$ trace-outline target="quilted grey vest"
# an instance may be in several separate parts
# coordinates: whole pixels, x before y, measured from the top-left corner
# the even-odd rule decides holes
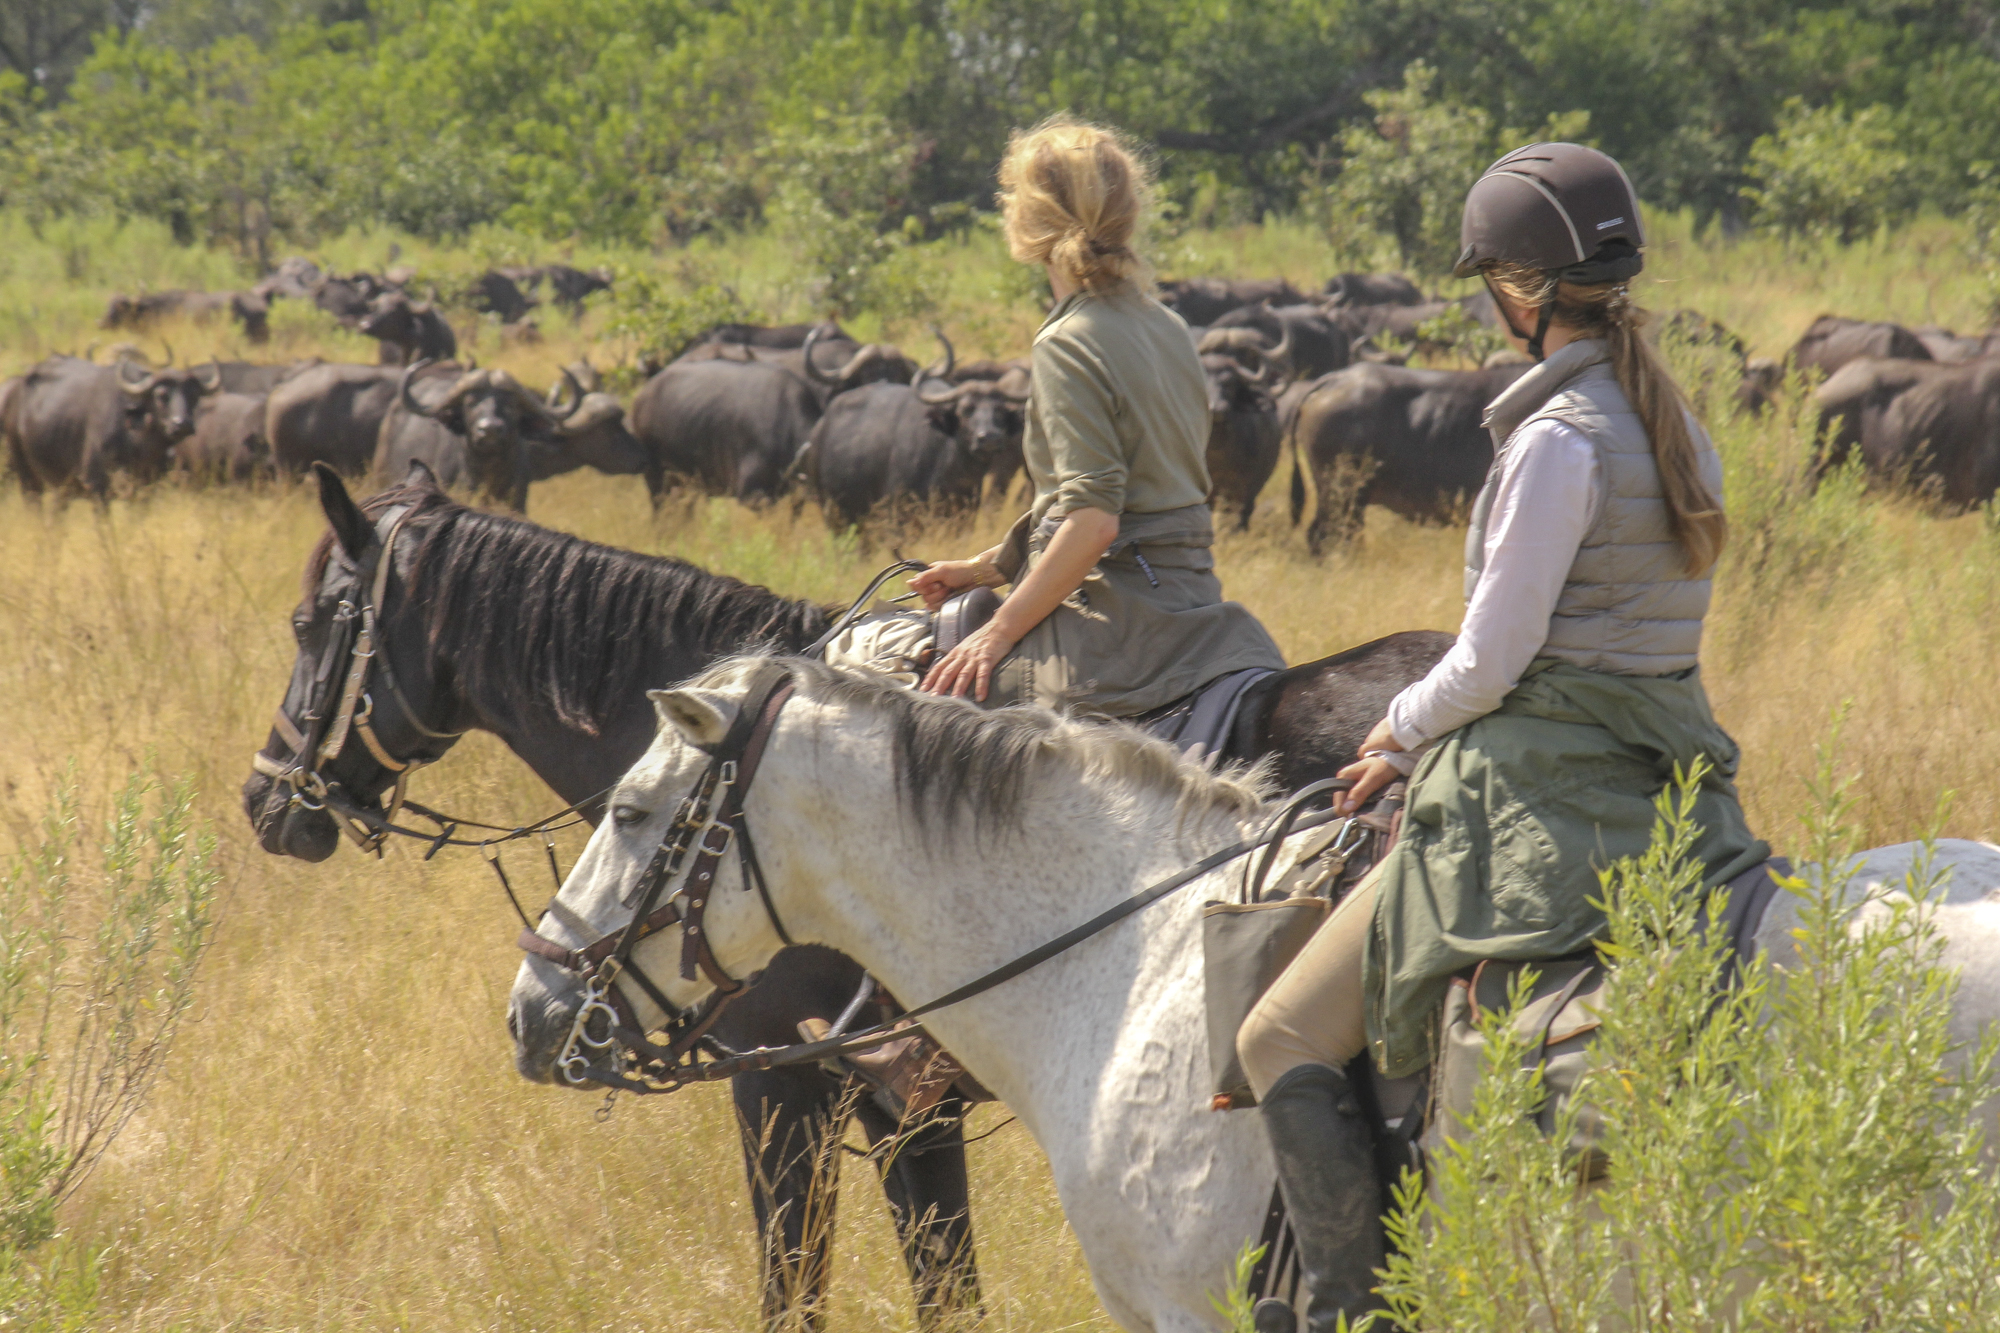
[[[1580,431],[1593,445],[1598,457],[1599,516],[1584,537],[1558,599],[1541,654],[1587,669],[1625,675],[1664,675],[1695,667],[1711,589],[1711,579],[1686,576],[1684,547],[1673,537],[1659,473],[1646,432],[1615,377],[1601,340],[1567,343],[1491,403],[1483,421],[1495,438],[1496,460],[1473,507],[1466,549],[1465,591],[1469,599],[1483,567],[1485,531],[1505,447],[1521,426],[1538,419],[1557,419]],[[1722,489],[1720,460],[1705,433],[1690,419],[1699,455],[1700,476],[1719,499]]]

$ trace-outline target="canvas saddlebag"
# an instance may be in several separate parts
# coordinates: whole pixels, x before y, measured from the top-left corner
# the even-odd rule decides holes
[[[1208,902],[1203,911],[1204,993],[1213,1094],[1210,1108],[1227,1111],[1256,1105],[1236,1052],[1236,1036],[1251,1009],[1329,916],[1333,908],[1386,855],[1400,829],[1405,783],[1388,786],[1379,800],[1353,818],[1334,821],[1300,837],[1289,869],[1265,886],[1297,808],[1287,812],[1268,851],[1244,862],[1236,898]]]
[[[1514,978],[1526,968],[1536,973],[1528,1002],[1513,1019],[1517,1033],[1528,1040],[1524,1068],[1541,1068],[1544,1097],[1533,1116],[1536,1127],[1545,1138],[1555,1134],[1563,1111],[1575,1100],[1592,1063],[1592,1044],[1599,1025],[1606,973],[1594,950],[1588,954],[1538,961],[1480,963],[1468,977],[1453,977],[1443,1005],[1439,1050],[1432,1072],[1432,1109],[1421,1144],[1426,1154],[1435,1153],[1460,1132],[1471,1114],[1486,1055],[1485,1041],[1477,1025],[1481,1012],[1504,1010]],[[1604,1175],[1603,1121],[1587,1102],[1579,1105],[1565,1159],[1585,1181]]]

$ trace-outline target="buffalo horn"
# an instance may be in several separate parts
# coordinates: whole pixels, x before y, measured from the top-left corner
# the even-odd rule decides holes
[[[927,405],[940,406],[955,403],[965,391],[968,386],[954,386],[927,372],[918,378],[914,391],[919,400]],[[927,390],[925,386],[927,380],[936,380],[942,387],[938,390]]]
[[[817,367],[813,357],[813,351],[822,331],[827,326],[817,323],[807,334],[802,347],[802,357],[807,378],[813,382],[831,387],[837,387],[837,381],[827,377]]]
[[[585,389],[575,374],[566,366],[561,369],[562,380],[567,383],[573,396],[569,408],[560,414],[560,419],[566,420],[574,416],[582,406],[586,395]],[[552,398],[550,406],[555,406]]]
[[[205,375],[199,370],[195,370],[195,376],[204,394],[212,394],[220,390],[222,386],[222,378],[219,363],[212,361],[208,365],[209,374]]]
[[[411,381],[418,372],[433,364],[433,358],[422,358],[405,369],[399,382],[399,399],[406,411],[418,416],[435,419],[440,409],[427,409],[417,401],[410,391]]]
[[[941,369],[935,368],[924,371],[923,376],[949,380],[955,368],[956,362],[955,349],[938,324],[932,321],[928,326],[929,330],[944,348],[944,361]]]
[[[116,372],[119,388],[127,395],[135,398],[142,397],[150,391],[157,379],[157,373],[143,373],[143,377],[136,382],[127,378],[126,371],[131,364],[129,360],[121,359],[116,366]]]

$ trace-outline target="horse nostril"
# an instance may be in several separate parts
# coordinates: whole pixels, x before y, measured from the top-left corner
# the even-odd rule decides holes
[[[520,1033],[518,1012],[510,1008],[507,1017],[507,1028],[511,1038],[518,1042],[520,1038]]]

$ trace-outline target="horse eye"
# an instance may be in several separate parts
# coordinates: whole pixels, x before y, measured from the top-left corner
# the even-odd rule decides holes
[[[310,628],[310,623],[302,620],[293,620],[292,625],[295,639],[300,645],[304,644]]]
[[[634,806],[622,804],[614,808],[613,815],[615,823],[622,827],[630,826],[642,823],[650,816],[650,812]]]

